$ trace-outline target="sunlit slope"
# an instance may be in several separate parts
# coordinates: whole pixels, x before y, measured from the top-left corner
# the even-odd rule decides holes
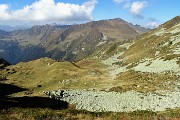
[[[10,84],[12,84],[29,89],[23,94],[32,95],[39,95],[39,94],[43,95],[43,91],[61,89],[94,89],[92,88],[100,89],[104,87],[102,84],[104,84],[109,81],[106,80],[108,72],[106,68],[103,64],[101,64],[99,60],[94,59],[90,59],[82,61],[77,64],[76,63],[64,62],[58,62],[49,58],[44,58],[25,63],[20,63],[14,66],[7,67],[7,68],[1,71],[1,73],[7,77],[7,80],[3,82]]]

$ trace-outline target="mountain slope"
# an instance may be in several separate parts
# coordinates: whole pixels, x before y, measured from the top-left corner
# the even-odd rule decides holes
[[[126,63],[135,62],[138,60],[141,60],[147,57],[150,58],[161,58],[165,60],[170,60],[175,58],[179,58],[180,51],[179,47],[180,39],[180,18],[179,16],[162,25],[158,28],[143,35],[137,38],[135,43],[124,53],[124,57],[128,57],[126,61],[128,62]]]
[[[41,26],[37,25],[25,30],[20,30],[11,32],[12,38],[17,39],[18,42],[20,42],[20,45],[25,46],[30,44],[33,45],[40,45],[47,42],[48,40],[54,36],[55,37],[56,37],[58,33],[59,35],[61,32],[61,30],[53,26],[47,25],[45,25]]]
[[[155,29],[144,34],[138,37],[131,43],[121,44],[119,45],[117,44],[112,47],[110,52],[109,53],[109,49],[105,49],[105,52],[101,51],[97,53],[99,58],[103,59],[102,62],[107,65],[109,66],[110,72],[110,77],[114,78],[115,80],[120,74],[122,77],[122,74],[127,72],[127,75],[132,74],[132,72],[128,73],[128,71],[143,72],[143,73],[152,74],[159,74],[157,73],[165,74],[169,74],[170,73],[174,75],[180,75],[180,43],[180,17],[178,16],[173,19],[167,22],[156,29]],[[96,54],[93,56],[96,57]]]
[[[99,49],[90,57],[97,59],[101,59],[101,63],[107,65],[109,73],[106,79],[113,80],[111,84],[112,87],[111,90],[116,91],[131,90],[131,89],[143,92],[146,91],[170,90],[178,90],[178,88],[180,77],[180,40],[180,17],[178,16],[176,17],[157,28],[137,37],[133,41],[125,42],[126,43],[121,42],[117,42],[109,44],[103,44],[101,49]]]

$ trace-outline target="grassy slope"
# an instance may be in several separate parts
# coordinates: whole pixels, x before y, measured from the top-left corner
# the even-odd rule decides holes
[[[20,63],[14,66],[9,66],[6,70],[0,71],[5,75],[7,75],[7,79],[4,83],[12,84],[25,88],[29,89],[30,94],[33,91],[32,95],[43,95],[43,91],[60,89],[64,88],[69,89],[82,89],[97,88],[101,89],[101,84],[103,84],[107,82],[106,77],[107,79],[107,73],[108,73],[104,66],[97,60],[93,59],[85,60],[81,61],[78,63],[62,62],[58,62],[48,58],[44,58],[37,60],[26,63]],[[12,70],[16,72],[11,74],[10,74]],[[39,88],[38,85],[42,85]],[[25,93],[21,94],[22,95]]]
[[[179,119],[180,115],[179,113],[179,109],[175,110],[168,110],[164,112],[156,113],[145,111],[138,111],[130,113],[113,113],[109,112],[101,113],[95,113],[84,111],[79,111],[74,109],[73,105],[69,105],[61,110],[61,103],[58,103],[58,101],[50,101],[48,98],[44,97],[43,91],[57,89],[61,88],[70,89],[83,89],[94,88],[103,89],[110,86],[112,84],[110,91],[116,91],[121,92],[133,89],[139,91],[151,91],[143,86],[152,84],[152,91],[156,84],[160,86],[159,78],[162,78],[164,81],[164,77],[168,79],[176,79],[176,76],[162,76],[149,74],[136,73],[132,71],[130,71],[123,73],[115,80],[109,80],[107,76],[108,74],[107,69],[99,60],[95,59],[87,59],[80,61],[76,64],[67,62],[58,62],[48,58],[44,58],[26,63],[20,63],[14,66],[10,66],[6,68],[6,70],[2,71],[7,77],[8,80],[3,81],[8,84],[12,84],[28,89],[28,90],[13,94],[14,98],[5,98],[5,104],[0,104],[2,109],[0,109],[0,119],[26,119],[31,120],[42,119],[73,119],[88,120],[95,119],[99,120],[123,119],[128,120],[130,119],[135,120],[139,119],[146,120],[166,119],[175,120]],[[17,71],[15,73],[7,75],[7,72],[11,72],[11,70]],[[66,82],[68,83],[61,84],[63,80],[71,80]],[[56,107],[54,109],[54,103],[57,103]],[[93,80],[96,84],[96,87],[92,82]],[[1,102],[3,103],[4,99],[0,99]],[[42,85],[42,87],[37,87],[37,85]],[[136,86],[140,84],[140,88]],[[13,107],[12,108],[11,104],[16,106]],[[112,87],[114,86],[121,86],[119,87]],[[34,97],[38,95],[40,97]],[[22,97],[27,96],[29,97]]]
[[[165,59],[169,60],[175,58],[179,58],[180,56],[179,54],[177,54],[173,53],[172,49],[177,49],[179,46],[179,42],[178,42],[180,31],[180,18],[179,16],[175,18],[162,25],[158,28],[144,34],[140,36],[135,39],[136,42],[126,51],[122,57],[126,57],[126,61],[124,61],[128,64],[129,63],[136,62],[142,59],[147,58],[151,58],[162,57]],[[156,56],[156,52],[158,51],[159,52],[158,56]],[[175,38],[178,38],[176,41]]]

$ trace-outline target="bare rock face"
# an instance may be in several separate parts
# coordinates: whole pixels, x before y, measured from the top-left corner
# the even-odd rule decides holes
[[[59,90],[57,91],[50,91],[46,92],[46,95],[50,96],[52,98],[62,100],[67,102],[71,104],[75,104],[77,109],[84,109],[90,111],[96,111],[100,112],[104,111],[123,112],[130,112],[138,110],[147,110],[156,112],[157,111],[164,111],[169,108],[173,108],[180,107],[179,98],[180,100],[180,91],[172,92],[160,92],[159,90],[158,94],[152,93],[141,93],[134,91],[129,91],[122,93],[114,92],[96,91],[76,90]]]

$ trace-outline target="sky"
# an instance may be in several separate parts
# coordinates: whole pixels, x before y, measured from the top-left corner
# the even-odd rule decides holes
[[[140,25],[144,27],[154,28],[163,23],[175,17],[180,15],[180,0],[0,0],[0,25],[9,25],[13,26],[18,25],[31,25],[56,23],[59,24],[75,24],[82,23],[90,21],[94,21],[106,19],[121,18],[128,22]]]

